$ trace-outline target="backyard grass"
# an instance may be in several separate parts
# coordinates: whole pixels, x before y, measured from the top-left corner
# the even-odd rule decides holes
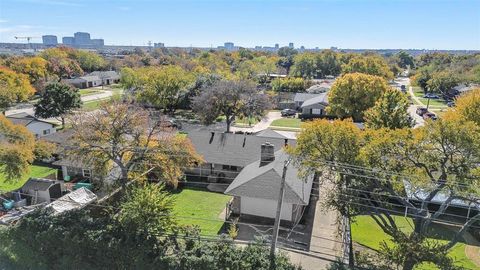
[[[380,243],[383,241],[390,246],[394,243],[390,240],[388,235],[384,233],[381,229],[370,216],[358,216],[355,223],[352,223],[352,236],[354,241],[362,245],[375,250],[380,250]],[[459,242],[450,250],[449,255],[451,257],[456,261],[458,266],[462,266],[467,269],[479,269],[465,254],[465,244]],[[412,228],[407,218],[397,216],[394,218],[398,227],[405,232],[411,232]],[[415,270],[430,270],[439,269],[435,265],[429,264],[423,264],[415,268]],[[442,235],[448,235],[452,233],[442,228],[436,230],[436,234],[440,239]],[[436,239],[431,241],[447,242],[447,240]]]
[[[172,194],[175,200],[174,213],[179,216],[178,221],[180,224],[187,225],[197,225],[201,230],[201,235],[217,235],[223,225],[224,221],[220,216],[220,215],[225,208],[227,203],[231,198],[231,196],[195,189],[185,188],[176,193]],[[193,219],[185,218],[181,217],[190,217]]]
[[[31,177],[37,178],[41,178],[46,177],[52,174],[55,174],[57,170],[48,167],[33,165],[31,166],[30,167],[30,173],[20,179],[15,180],[7,181],[6,177],[4,174],[0,173],[0,191],[10,191],[15,190],[23,186],[24,183]]]
[[[96,89],[92,89],[88,88],[86,89],[80,89],[79,92],[81,96],[86,96],[96,94],[102,92]]]
[[[301,124],[301,119],[295,118],[283,118],[275,120],[274,120],[271,125],[271,126],[276,127],[296,128],[300,128]]]

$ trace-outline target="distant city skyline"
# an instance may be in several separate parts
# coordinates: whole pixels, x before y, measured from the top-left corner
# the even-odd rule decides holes
[[[135,45],[146,46],[150,43],[163,43],[168,47],[219,47],[231,41],[235,46],[248,47],[262,46],[275,47],[275,43],[282,47],[294,43],[295,47],[318,48],[401,49],[437,49],[480,50],[480,1],[472,0],[415,0],[318,0],[278,1],[268,0],[260,1],[246,0],[230,1],[210,0],[206,1],[198,0],[157,1],[147,0],[105,0],[101,1],[85,0],[14,0],[0,2],[0,42],[26,42],[15,40],[14,36],[33,36],[32,43],[42,43],[42,35],[56,35],[60,44],[62,37],[69,37],[75,32],[89,32],[93,37],[104,39],[106,45]]]

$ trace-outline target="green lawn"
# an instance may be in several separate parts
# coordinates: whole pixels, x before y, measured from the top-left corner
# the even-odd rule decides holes
[[[0,190],[3,191],[10,191],[15,190],[23,186],[23,185],[30,177],[39,178],[46,177],[52,174],[55,174],[57,170],[47,167],[33,165],[31,166],[30,167],[30,173],[22,178],[17,180],[7,181],[5,175],[1,173],[0,174]]]
[[[226,204],[231,198],[231,196],[201,190],[185,188],[174,194],[175,202],[174,213],[180,216],[178,219],[179,223],[185,225],[195,225],[199,226],[201,230],[201,234],[212,235],[217,235],[224,222],[219,216],[226,206]],[[192,219],[186,218],[181,218],[184,217],[192,217]],[[208,220],[200,220],[202,219],[210,219]]]
[[[253,118],[239,118],[235,120],[235,126],[248,127],[252,126],[258,123],[259,121],[257,119]]]
[[[430,99],[429,107],[436,108],[447,108],[446,102],[442,99],[440,98],[438,99]],[[413,91],[415,96],[416,96],[426,107],[428,100],[427,98],[423,98],[424,94],[423,90],[419,87],[413,87]]]
[[[275,120],[274,120],[271,125],[271,126],[276,127],[296,128],[300,128],[301,124],[301,119],[295,118],[283,118]]]
[[[384,240],[388,246],[393,244],[388,235],[384,233],[370,216],[358,216],[355,223],[352,223],[352,235],[354,241],[362,245],[376,250],[380,250],[380,243]],[[473,262],[469,260],[465,253],[465,243],[457,243],[450,251],[449,255],[456,260],[458,265],[462,266],[468,269],[479,269]],[[408,232],[412,231],[411,222],[409,223],[407,218],[396,216],[395,218],[397,226],[403,231]],[[428,264],[424,264],[417,267],[416,270],[431,270],[438,269],[436,266]],[[443,229],[438,229],[436,232],[436,236],[447,235],[452,233]],[[432,241],[447,242],[447,240],[432,239]]]
[[[87,102],[84,102],[82,106],[83,109],[90,111],[98,109],[103,102],[108,101],[110,100],[108,99],[103,99],[99,100],[95,100]]]
[[[88,89],[80,89],[79,92],[81,96],[86,96],[96,94],[100,92],[102,92],[96,89],[92,89],[86,88]]]

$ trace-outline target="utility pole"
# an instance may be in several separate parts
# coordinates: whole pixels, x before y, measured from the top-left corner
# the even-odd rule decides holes
[[[287,168],[292,158],[288,158],[286,161],[285,159],[282,175],[278,200],[277,204],[276,215],[273,231],[272,235],[272,239],[270,253],[270,269],[274,270],[276,268],[275,263],[275,253],[278,236],[279,228],[281,219],[280,219],[283,200],[285,187],[286,175]]]

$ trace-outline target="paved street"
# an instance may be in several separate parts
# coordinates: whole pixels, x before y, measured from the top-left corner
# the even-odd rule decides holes
[[[410,79],[408,78],[399,77],[395,79],[395,82],[400,85],[404,85],[406,86],[408,90],[407,94],[410,95],[414,102],[413,103],[415,104],[410,105],[408,109],[408,112],[410,115],[415,121],[415,127],[423,126],[425,122],[424,123],[424,119],[420,116],[416,114],[416,108],[424,106],[422,102],[415,96],[413,92],[413,88],[410,85]],[[417,104],[422,104],[420,105],[415,105]]]

